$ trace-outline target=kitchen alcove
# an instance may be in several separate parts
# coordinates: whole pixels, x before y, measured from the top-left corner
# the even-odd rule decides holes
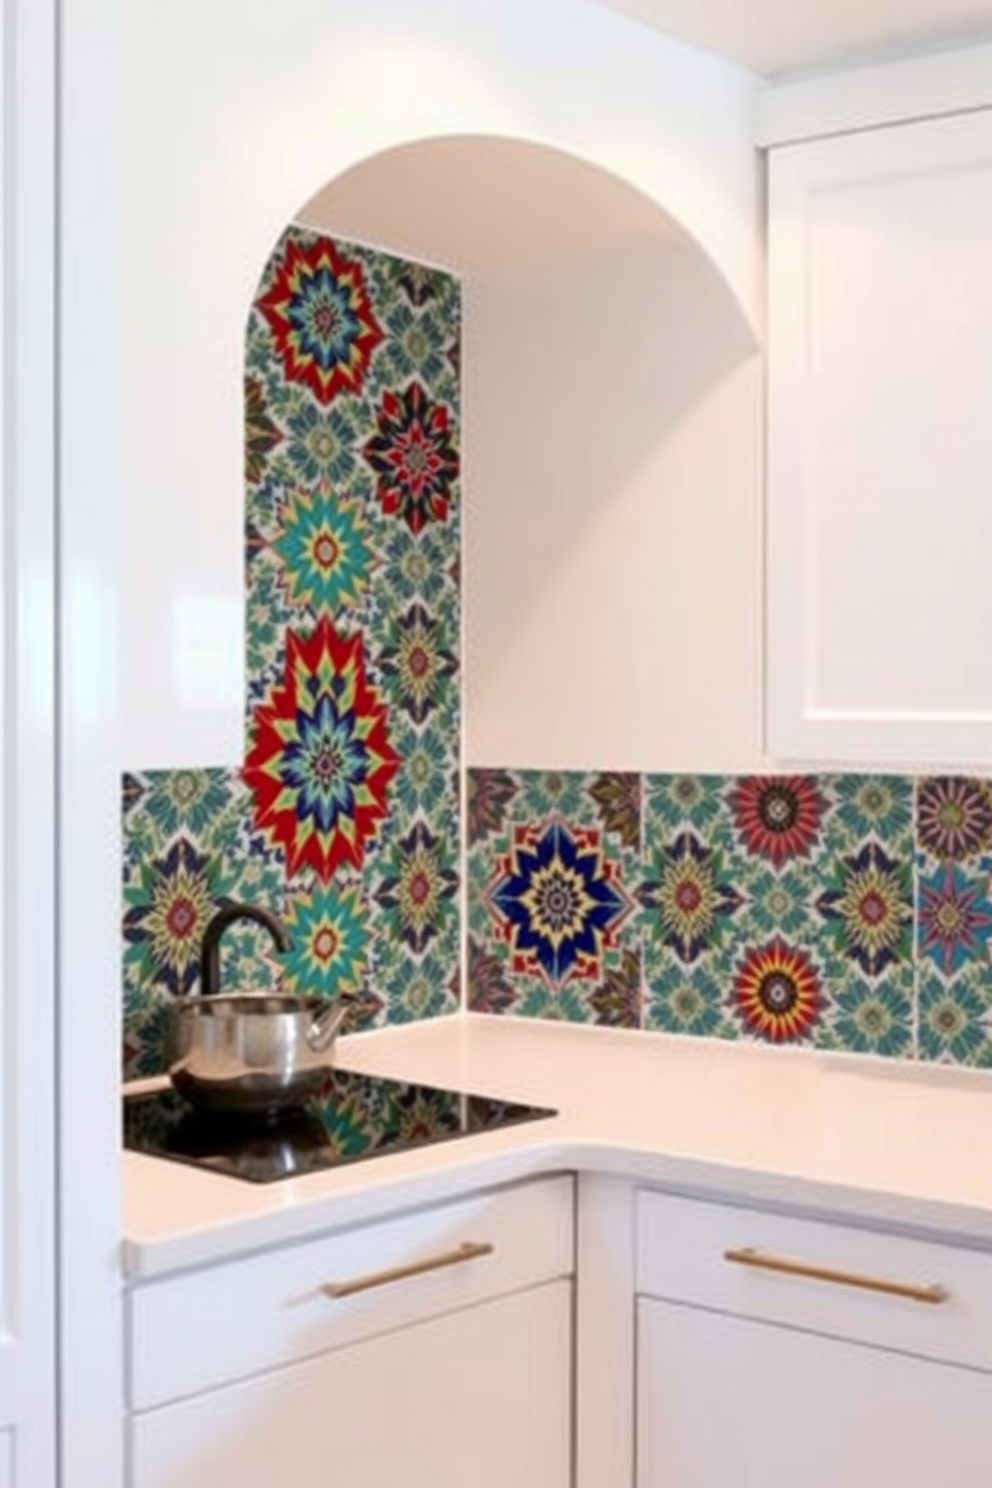
[[[297,222],[449,269],[463,288],[464,738],[466,763],[566,769],[736,768],[759,753],[760,556],[759,489],[760,368],[754,327],[716,267],[665,206],[598,166],[535,142],[484,135],[422,140],[373,156],[326,185],[296,215]]]
[[[249,320],[245,353],[248,762],[252,809],[234,763],[227,769],[132,773],[125,777],[125,1074],[151,1074],[158,1068],[170,997],[195,991],[194,898],[263,898],[286,918],[300,951],[283,969],[289,985],[359,997],[356,1026],[449,1013],[458,1003],[459,759],[564,766],[595,760],[625,767],[656,761],[666,722],[685,719],[677,698],[679,665],[707,666],[706,628],[693,621],[713,606],[688,575],[719,559],[712,502],[726,505],[726,489],[705,479],[725,389],[754,347],[745,320],[718,273],[667,212],[616,178],[567,154],[518,141],[462,137],[409,145],[373,158],[326,186],[299,211],[267,262]],[[353,852],[338,832],[322,858],[307,819],[263,806],[260,787],[275,767],[259,740],[285,727],[290,650],[296,663],[343,604],[345,620],[330,667],[340,672],[357,623],[367,651],[356,659],[359,690],[372,678],[365,711],[380,717],[384,760]],[[306,293],[324,274],[353,287],[354,385],[323,386],[298,337]],[[447,426],[436,452],[451,467],[437,487],[438,511],[407,512],[387,473],[411,422],[438,414]],[[226,976],[244,987],[266,982],[261,946],[247,926],[226,947]],[[440,789],[426,806],[407,766],[430,726]],[[418,698],[404,680],[410,648],[429,655],[437,687]],[[319,430],[348,447],[335,464],[293,455]],[[408,550],[438,567],[438,583],[400,579]],[[309,553],[318,537],[338,555],[322,576]],[[465,628],[459,615],[459,559],[463,496]],[[437,343],[428,357],[404,345],[409,331]],[[734,643],[721,632],[720,656]]]

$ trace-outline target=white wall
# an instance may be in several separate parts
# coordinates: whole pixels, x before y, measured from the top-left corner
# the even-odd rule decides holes
[[[323,184],[367,157],[416,139],[470,132],[533,140],[600,165],[665,206],[702,244],[747,312],[754,312],[758,277],[756,168],[750,143],[754,80],[749,74],[663,38],[592,0],[291,0],[127,1],[124,11],[123,272],[123,762],[130,767],[233,763],[241,759],[242,454],[241,367],[244,318],[261,268],[281,228]],[[601,727],[588,744],[606,762],[619,762],[624,735]],[[678,464],[680,437],[671,439],[665,458]],[[650,708],[640,736],[648,738],[658,719]],[[741,417],[715,408],[715,425]],[[490,728],[485,753],[499,741]]]
[[[608,257],[562,274],[467,283],[465,383],[466,509],[466,755],[472,764],[649,770],[746,770],[761,765],[760,367],[748,329],[719,279],[692,246],[672,238],[652,248]]]

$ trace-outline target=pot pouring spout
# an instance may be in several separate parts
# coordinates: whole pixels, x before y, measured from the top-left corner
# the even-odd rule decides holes
[[[323,1011],[315,1014],[307,1035],[307,1042],[313,1053],[323,1053],[331,1046],[346,1016],[348,1006],[342,1001],[337,1001]]]

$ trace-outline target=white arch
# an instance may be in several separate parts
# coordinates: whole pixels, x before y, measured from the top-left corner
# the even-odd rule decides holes
[[[758,175],[752,140],[753,75],[668,39],[595,0],[382,0],[279,0],[170,0],[167,26],[155,0],[128,0],[122,60],[127,126],[119,202],[122,243],[124,566],[124,747],[127,760],[173,765],[237,760],[241,728],[236,634],[217,656],[218,682],[210,698],[184,696],[176,663],[176,602],[183,597],[208,601],[202,613],[238,615],[240,601],[243,322],[260,270],[286,222],[329,179],[341,179],[354,165],[412,141],[470,135],[529,141],[598,166],[660,206],[698,242],[752,324],[758,326]]]
[[[365,158],[325,184],[294,216],[301,224],[447,268],[466,278],[559,273],[607,256],[647,249],[676,239],[695,252],[708,267],[745,339],[755,345],[753,322],[725,276],[724,267],[671,211],[624,178],[571,152],[515,137],[474,134],[436,137],[407,142]]]

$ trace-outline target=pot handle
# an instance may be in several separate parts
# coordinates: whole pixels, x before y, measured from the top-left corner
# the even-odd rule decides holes
[[[307,1034],[307,1043],[313,1053],[324,1053],[330,1047],[343,1022],[347,1012],[347,1006],[343,1000],[338,1000],[323,1011],[315,1015]]]

